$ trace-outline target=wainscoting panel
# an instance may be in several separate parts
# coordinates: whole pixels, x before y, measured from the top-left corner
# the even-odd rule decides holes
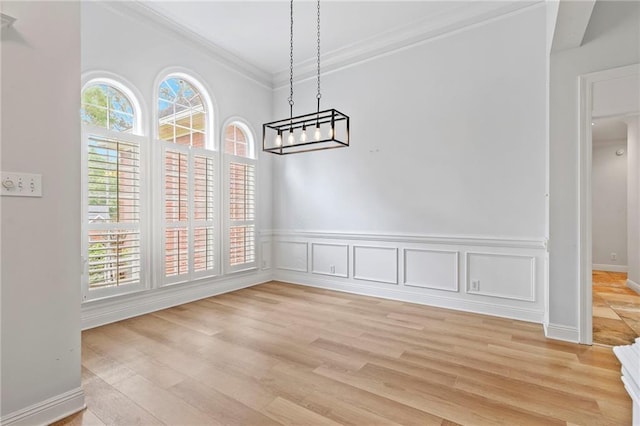
[[[312,253],[312,273],[317,274],[348,278],[348,269],[349,265],[348,254],[348,245],[342,244],[312,243],[311,247]]]
[[[304,272],[308,272],[308,245],[306,242],[288,241],[277,241],[275,244],[276,264],[278,269],[293,271]]]
[[[455,236],[435,236],[351,233],[336,232],[274,230],[270,236],[273,240],[274,279],[292,283],[466,311],[543,323],[545,316],[545,304],[547,292],[546,240],[490,238]],[[477,282],[477,290],[471,290],[471,282]],[[306,268],[307,255],[311,268]]]
[[[491,253],[468,252],[466,265],[467,275],[467,292],[480,295],[526,301],[535,301],[535,258],[531,256]]]
[[[393,247],[355,246],[353,258],[354,266],[354,279],[363,280],[392,284],[398,284],[398,249]]]
[[[455,251],[429,250],[418,249],[404,249],[404,277],[403,284],[409,286],[427,288],[457,292],[459,287],[458,285],[459,253]]]

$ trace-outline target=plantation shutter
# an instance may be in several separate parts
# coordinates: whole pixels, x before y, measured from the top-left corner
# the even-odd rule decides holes
[[[164,155],[164,216],[165,220],[164,239],[164,254],[165,276],[168,281],[179,281],[186,278],[189,272],[189,248],[188,225],[189,203],[188,184],[189,186],[188,153],[181,150],[166,148]]]
[[[122,292],[124,286],[132,290],[142,286],[141,271],[141,234],[140,230],[141,200],[140,142],[132,135],[120,135],[116,137],[101,135],[102,131],[84,137],[86,142],[85,181],[85,224],[87,236],[84,249],[86,263],[85,276],[85,289],[95,294],[106,295]],[[88,292],[83,296],[88,299]]]
[[[226,166],[227,186],[227,198],[228,202],[227,209],[228,231],[227,238],[227,253],[228,257],[227,266],[230,271],[242,270],[256,267],[256,231],[255,216],[256,212],[255,187],[256,168],[253,160],[232,156],[227,156]]]
[[[216,266],[215,235],[216,230],[214,225],[215,217],[215,159],[209,154],[204,153],[193,155],[193,160],[194,182],[193,188],[194,192],[194,215],[193,219],[194,239],[194,273],[199,274],[214,271]]]
[[[164,271],[165,283],[172,283],[186,281],[196,278],[215,275],[217,271],[216,257],[215,192],[216,154],[212,151],[170,144],[165,144],[164,155],[164,195],[163,199],[164,213]]]

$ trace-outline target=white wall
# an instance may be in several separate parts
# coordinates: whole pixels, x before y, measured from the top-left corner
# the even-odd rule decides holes
[[[550,148],[550,281],[549,285],[550,323],[577,331],[579,310],[578,249],[579,237],[578,220],[579,216],[578,123],[578,75],[640,62],[640,2],[611,1],[596,3],[582,47],[554,53],[551,57]]]
[[[215,140],[216,145],[220,147],[223,136],[222,126],[230,118],[241,118],[247,121],[254,133],[258,158],[258,206],[257,225],[259,230],[270,230],[272,221],[271,194],[271,156],[261,152],[261,124],[271,118],[271,90],[221,62],[214,53],[180,32],[159,24],[157,20],[140,11],[140,7],[131,7],[125,2],[82,2],[82,62],[81,67],[83,74],[104,71],[113,73],[129,82],[140,94],[146,126],[145,134],[153,137],[155,130],[153,119],[157,79],[168,69],[179,69],[191,74],[205,86],[213,99]],[[270,280],[270,271],[257,271],[226,275],[193,283],[158,289],[156,283],[152,283],[153,290],[112,300],[98,300],[85,303],[82,308],[83,327],[87,328],[223,292]],[[268,250],[270,245],[257,242],[258,262],[263,256],[263,249]]]
[[[351,147],[274,159],[273,173],[276,278],[343,290],[537,321],[543,320],[545,269],[545,215],[547,40],[546,5],[539,5],[325,75],[322,79],[322,108],[334,107],[351,117]],[[295,85],[295,114],[314,111],[315,81]],[[287,86],[275,91],[274,108],[277,117],[288,116]],[[329,243],[337,244],[337,248],[320,256],[319,247]],[[292,266],[291,247],[296,247],[296,263]],[[490,269],[504,271],[502,277],[489,274]],[[480,281],[478,290],[470,288],[472,281]]]
[[[593,269],[625,272],[627,265],[627,147],[626,140],[594,142],[592,160],[592,240],[593,246],[592,257]],[[616,150],[624,149],[624,154],[620,156],[616,155]],[[616,253],[616,259],[611,259],[611,253]]]
[[[76,2],[2,2],[2,12],[17,18],[13,28],[2,29],[2,124],[1,129],[2,171],[42,173],[43,198],[2,197],[1,202],[2,285],[1,318],[1,362],[2,424],[8,424],[21,420],[29,424],[45,423],[83,407],[84,399],[80,386],[80,220],[80,136],[79,132],[80,60],[80,5]],[[37,404],[47,400],[52,403],[45,408]]]
[[[536,7],[519,13],[446,36],[324,76],[322,80],[324,108],[334,107],[351,117],[351,148],[280,158],[274,170],[274,226],[278,229],[331,230],[385,233],[403,233],[545,238],[545,48],[546,32],[544,7]],[[315,81],[295,85],[296,113],[315,111]],[[288,87],[275,91],[274,104],[277,117],[288,116]]]
[[[640,283],[640,119],[637,117],[627,120],[628,131],[627,138],[628,151],[627,155],[629,175],[628,182],[628,276],[628,280],[636,284],[636,289]]]

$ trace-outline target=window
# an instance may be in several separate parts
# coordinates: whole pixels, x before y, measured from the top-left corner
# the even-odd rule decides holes
[[[218,276],[224,265],[224,273],[256,268],[256,162],[254,158],[254,137],[247,124],[237,120],[224,127],[223,147],[224,159],[214,147],[212,102],[203,85],[186,73],[173,73],[158,81],[154,101],[157,107],[154,126],[155,142],[142,134],[143,122],[139,100],[127,84],[122,84],[117,76],[91,79],[83,88],[81,95],[81,118],[83,123],[82,178],[83,220],[82,226],[84,267],[82,278],[83,297],[87,301]],[[224,211],[219,208],[223,199]],[[223,241],[225,250],[220,250]]]
[[[163,282],[167,284],[188,281],[198,278],[216,275],[218,271],[216,259],[217,253],[217,207],[216,202],[218,159],[212,148],[211,133],[208,124],[211,112],[205,91],[190,77],[183,75],[171,75],[160,83],[158,90],[158,120],[157,125],[158,143],[162,151],[162,203],[163,218],[162,222],[163,254],[164,264],[162,270]]]
[[[85,262],[83,273],[83,298],[90,299],[144,288],[143,272],[141,267],[144,248],[142,242],[141,221],[142,207],[141,189],[144,180],[141,171],[142,154],[144,139],[133,134],[138,131],[137,114],[131,95],[125,94],[126,89],[115,82],[105,80],[91,82],[82,90],[81,115],[83,123],[83,183],[82,187],[83,209],[83,255]]]
[[[135,119],[132,104],[128,97],[120,90],[106,83],[95,83],[85,87],[82,93],[82,101],[81,118],[84,123],[103,128],[120,132],[133,132]]]
[[[253,140],[252,135],[247,126],[239,122],[233,122],[225,128],[225,145],[226,205],[227,233],[225,238],[227,253],[227,268],[229,272],[255,268],[256,264],[256,226],[255,221],[256,207],[255,203],[256,175],[256,166],[253,157]]]
[[[158,139],[178,144],[201,148],[205,148],[206,126],[206,111],[202,97],[199,91],[183,77],[169,77],[160,84],[158,99]]]

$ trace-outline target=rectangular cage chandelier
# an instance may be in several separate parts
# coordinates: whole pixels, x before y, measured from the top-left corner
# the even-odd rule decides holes
[[[303,115],[293,116],[293,0],[290,0],[290,95],[288,99],[290,110],[289,118],[278,120],[263,124],[263,151],[281,155],[321,150],[337,148],[348,147],[350,134],[349,125],[349,116],[335,109],[320,110],[321,91],[320,86],[320,0],[317,1],[317,106],[316,112]]]
[[[271,122],[263,124],[263,150],[269,152],[280,155],[344,147],[349,146],[349,117],[335,109],[331,109]]]

